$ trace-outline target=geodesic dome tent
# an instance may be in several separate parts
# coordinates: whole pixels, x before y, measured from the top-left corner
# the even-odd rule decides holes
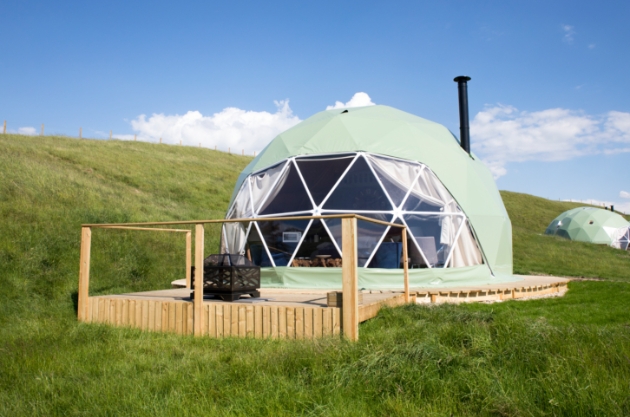
[[[353,213],[407,226],[410,264],[410,281],[412,286],[473,284],[512,280],[511,224],[489,170],[478,159],[464,151],[450,132],[443,126],[386,106],[322,111],[276,137],[245,169],[237,183],[226,218],[255,218]],[[335,288],[340,286],[341,244],[341,219],[297,220],[260,221],[248,223],[226,223],[223,228],[222,252],[245,254],[262,267],[263,286],[288,287],[318,287]],[[357,244],[360,288],[394,288],[402,286],[401,266],[402,246],[399,229],[358,220]]]
[[[600,244],[605,244],[617,248],[628,249],[628,238],[630,223],[619,214],[603,209],[592,207],[580,207],[566,211],[554,219],[546,229],[545,234],[560,236],[572,240]]]

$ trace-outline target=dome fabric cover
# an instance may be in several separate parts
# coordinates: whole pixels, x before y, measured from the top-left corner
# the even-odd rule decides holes
[[[318,113],[276,137],[242,172],[236,184],[230,205],[230,213],[235,205],[243,205],[235,198],[244,182],[250,175],[273,167],[289,158],[313,155],[331,155],[352,152],[364,152],[373,155],[381,155],[419,163],[428,167],[448,191],[467,218],[483,253],[485,264],[473,267],[436,270],[412,270],[410,275],[419,274],[431,275],[427,283],[469,282],[474,276],[485,282],[495,282],[500,275],[505,280],[512,280],[512,241],[510,221],[490,171],[475,155],[466,153],[449,130],[441,125],[387,106],[370,106],[361,108],[335,109]],[[378,274],[378,271],[365,268],[359,275]],[[300,273],[315,273],[302,267]]]
[[[546,229],[545,234],[552,235],[556,235],[567,239],[598,244],[604,244],[618,247],[626,234],[627,229],[630,227],[630,223],[619,214],[603,209],[592,207],[580,207],[565,212],[554,219]]]

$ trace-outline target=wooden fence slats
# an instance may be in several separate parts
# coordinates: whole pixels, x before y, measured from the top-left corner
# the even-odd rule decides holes
[[[295,308],[287,308],[286,319],[287,330],[286,337],[290,339],[295,339]]]
[[[216,315],[216,328],[217,338],[223,338],[224,336],[224,306],[219,304],[215,306],[216,310],[215,309]]]
[[[186,312],[187,314],[186,321],[187,325],[184,334],[193,334],[194,329],[193,328],[194,322],[193,317],[194,319],[193,312],[193,304],[189,303],[185,303]]]
[[[204,303],[202,311],[204,316],[201,334],[212,338],[233,337],[303,339],[313,339],[341,334],[342,320],[341,308],[313,307],[296,307],[218,303]],[[85,321],[108,324],[123,327],[133,327],[148,331],[169,332],[180,334],[194,334],[194,306],[192,302],[156,300],[99,297],[89,297]]]
[[[246,313],[246,307],[244,306],[239,306],[238,309],[238,336],[241,337],[245,337],[246,335],[247,320]]]
[[[312,339],[313,337],[313,309],[308,308],[304,308],[304,335],[305,339]]]
[[[270,306],[271,333],[270,335],[273,339],[278,337],[278,307],[274,306]]]
[[[254,323],[255,321],[254,328],[255,326],[254,333],[254,337],[257,338],[262,338],[263,318],[262,310],[262,306],[254,306]]]
[[[332,334],[334,335],[338,335],[340,334],[341,326],[341,310],[336,308],[332,310]]]
[[[90,301],[90,305],[92,309],[92,322],[98,323],[99,321],[99,299],[92,298]]]
[[[303,339],[304,337],[304,308],[300,307],[299,307],[295,309],[295,327],[296,339]]]
[[[168,331],[171,332],[175,332],[176,330],[176,304],[174,303],[169,303],[168,320]]]
[[[147,300],[143,300],[142,303],[142,329],[146,331],[149,327],[149,301]]]
[[[230,336],[234,337],[238,336],[238,305],[231,305],[231,309],[230,313],[231,317]]]
[[[148,313],[149,317],[148,324],[148,329],[151,330],[155,330],[155,301],[151,300],[150,300],[148,304]]]
[[[254,335],[254,310],[253,306],[250,305],[246,307],[246,336],[249,337],[253,337]]]
[[[327,308],[326,308],[324,309],[323,310],[323,315],[322,332],[324,337],[332,336],[332,318],[331,309]]]
[[[287,332],[287,308],[285,307],[278,307],[278,337],[281,338],[286,338]]]
[[[313,309],[313,337],[316,338],[321,338],[322,336],[322,326],[323,314],[322,309]]]
[[[155,308],[155,331],[162,331],[162,313],[163,309],[162,308],[163,302],[159,301],[156,301]]]
[[[208,304],[207,309],[208,309],[207,322],[207,335],[211,337],[216,338],[217,337],[217,333],[216,328],[217,327],[216,320],[217,316],[216,311],[216,306],[211,304]]]
[[[262,309],[262,338],[266,338],[270,336],[270,326],[271,322],[270,317],[270,307],[268,306],[263,306]]]

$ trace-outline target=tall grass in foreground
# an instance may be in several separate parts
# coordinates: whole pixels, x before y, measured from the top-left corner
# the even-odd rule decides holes
[[[434,307],[410,306],[383,311],[378,317],[361,326],[361,339],[356,345],[331,339],[319,341],[270,341],[247,339],[217,340],[149,333],[91,325],[77,325],[68,321],[54,324],[52,329],[23,331],[24,336],[6,339],[0,364],[4,376],[0,380],[0,415],[7,415],[281,415],[501,415],[508,416],[531,415],[628,415],[630,411],[630,317],[625,300],[630,296],[630,286],[624,283],[608,284],[600,299],[619,293],[608,305],[618,313],[617,324],[598,325],[593,311],[583,307],[576,323],[557,322],[555,314],[545,314],[544,305],[553,307],[556,303],[577,307],[591,289],[601,287],[602,283],[572,283],[566,298],[524,302],[512,301],[498,305],[443,305]],[[531,318],[532,306],[543,308]]]
[[[78,272],[80,229],[81,223],[180,220],[223,217],[236,179],[250,159],[203,149],[118,141],[82,141],[67,138],[0,135],[0,361],[0,416],[31,415],[603,415],[630,415],[630,321],[628,305],[630,257],[619,250],[543,236],[546,225],[559,213],[578,204],[554,202],[522,194],[501,192],[514,228],[514,256],[516,272],[596,277],[626,282],[575,282],[565,298],[496,304],[428,307],[410,306],[385,311],[361,327],[361,340],[355,345],[336,340],[309,341],[217,340],[150,333],[77,323],[75,307]],[[172,279],[183,278],[183,236],[95,229],[93,236],[91,294],[117,293],[167,287]],[[219,228],[208,227],[206,233],[208,252],[216,249]]]

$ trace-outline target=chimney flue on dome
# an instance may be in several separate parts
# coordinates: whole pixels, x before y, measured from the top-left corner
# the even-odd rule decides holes
[[[458,83],[459,108],[460,124],[460,144],[463,149],[470,154],[469,120],[468,109],[467,82],[472,79],[467,76],[459,76],[454,78],[454,81]]]

